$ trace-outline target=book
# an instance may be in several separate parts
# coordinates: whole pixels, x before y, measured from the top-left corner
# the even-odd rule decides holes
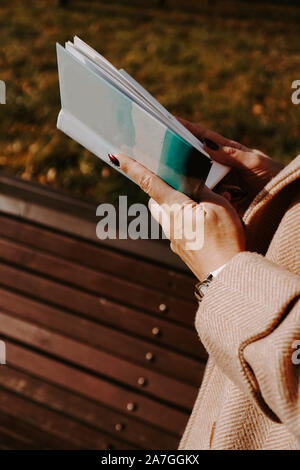
[[[203,144],[190,132],[148,92],[123,69],[119,70],[100,54],[75,35],[73,42],[68,41],[64,47],[57,43],[57,56],[61,103],[61,108],[57,121],[58,128],[108,164],[112,164],[107,154],[125,153],[148,168],[177,190],[191,196],[196,186],[203,182],[212,189],[230,170],[225,166],[213,161],[203,148]]]

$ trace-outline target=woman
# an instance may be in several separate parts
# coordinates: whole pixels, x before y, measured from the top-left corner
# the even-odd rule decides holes
[[[185,240],[172,238],[173,230],[169,230],[172,250],[180,256],[201,282],[197,287],[197,296],[200,301],[195,323],[199,335],[210,356],[202,386],[180,444],[179,449],[300,449],[300,360],[296,350],[300,341],[300,155],[285,168],[259,151],[247,148],[198,125],[182,121],[198,138],[205,142],[205,149],[213,159],[231,167],[230,178],[236,177],[234,184],[222,183],[218,189],[219,195],[205,188],[198,196],[199,204],[173,189],[141,165],[125,155],[116,155],[117,164],[150,195],[149,207],[156,220],[169,205],[178,204],[179,212],[188,207],[192,218],[200,211],[204,211],[204,246],[196,251],[186,249]],[[180,217],[173,217],[173,223],[178,225]]]

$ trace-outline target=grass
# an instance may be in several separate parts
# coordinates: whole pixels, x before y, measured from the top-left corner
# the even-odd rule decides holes
[[[55,48],[55,41],[63,43],[77,34],[108,58],[119,68],[125,68],[163,104],[172,112],[194,121],[199,121],[225,135],[262,150],[287,164],[299,151],[298,129],[300,120],[300,107],[291,103],[291,82],[300,78],[299,34],[300,8],[292,1],[281,7],[280,2],[210,1],[169,1],[168,7],[163,9],[151,0],[129,2],[96,0],[90,1],[70,0],[68,9],[57,8],[54,1],[48,0],[33,1],[1,0],[0,11],[0,79],[5,80],[7,88],[7,104],[0,107],[0,169],[27,179],[67,190],[81,196],[99,201],[116,201],[119,194],[128,194],[131,201],[145,200],[138,188],[56,129],[56,119],[59,108],[59,97]]]

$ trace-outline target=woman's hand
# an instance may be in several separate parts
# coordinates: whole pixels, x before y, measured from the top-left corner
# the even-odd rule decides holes
[[[165,234],[171,240],[171,249],[182,258],[199,280],[212,271],[226,263],[236,254],[245,249],[245,239],[244,230],[237,212],[225,198],[205,188],[200,195],[201,203],[197,203],[171,187],[157,176],[138,162],[123,154],[109,157],[117,165],[141,187],[151,198],[149,202],[149,208],[154,218],[160,223]]]
[[[266,184],[271,179],[283,168],[282,164],[273,160],[262,152],[258,150],[248,148],[237,142],[228,139],[200,125],[177,117],[178,120],[200,140],[204,143],[204,149],[210,155],[212,159],[220,163],[227,165],[233,169],[230,172],[214,190],[228,199],[234,206],[240,215],[243,215],[250,203]]]

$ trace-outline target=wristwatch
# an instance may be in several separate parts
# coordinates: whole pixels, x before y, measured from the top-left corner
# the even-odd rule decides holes
[[[206,278],[199,282],[195,285],[194,293],[196,298],[199,302],[201,302],[209,287],[214,277],[212,273],[211,273],[207,275]]]

